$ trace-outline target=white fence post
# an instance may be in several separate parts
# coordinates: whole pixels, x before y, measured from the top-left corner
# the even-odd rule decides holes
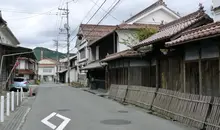
[[[6,115],[9,116],[10,114],[10,93],[7,93],[6,106]]]
[[[20,98],[22,104],[23,96],[23,88],[21,86],[20,94]]]
[[[13,113],[14,109],[14,91],[12,91],[11,94],[11,110]]]
[[[0,116],[0,122],[4,122],[4,96],[1,96],[1,108],[0,112],[1,110],[0,114],[1,118]]]
[[[19,90],[17,90],[17,106],[19,106]]]

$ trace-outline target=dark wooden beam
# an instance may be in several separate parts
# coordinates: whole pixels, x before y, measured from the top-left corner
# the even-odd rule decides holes
[[[182,66],[183,72],[183,92],[186,93],[186,68],[184,56],[183,55],[182,64],[183,68]]]
[[[220,45],[219,47],[219,51],[218,49],[219,53],[218,62],[219,63],[218,67],[219,73],[218,71],[219,76],[218,74],[219,78],[219,95],[220,93]]]
[[[158,90],[159,86],[159,62],[157,58],[156,60],[156,87]]]
[[[201,56],[201,48],[199,48],[199,61],[198,62],[199,66],[198,64],[199,68],[199,93],[201,96],[203,92],[202,87],[202,69]]]
[[[117,34],[113,33],[113,53],[114,53],[118,52],[116,50],[116,35]]]

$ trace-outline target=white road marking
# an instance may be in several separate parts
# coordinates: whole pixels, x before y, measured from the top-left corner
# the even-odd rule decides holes
[[[56,116],[64,120],[61,124],[56,130],[63,130],[69,122],[71,119],[70,119],[59,114],[56,115]]]
[[[48,126],[52,129],[54,130],[56,127],[56,130],[63,130],[70,121],[71,119],[68,118],[54,112],[52,113],[48,116],[42,120],[40,121],[43,123]],[[55,116],[56,116],[64,120],[58,127],[48,121],[50,119]]]
[[[57,128],[56,127],[55,125],[47,121],[49,120],[49,119],[56,115],[56,113],[54,112],[52,113],[48,116],[42,120],[40,121],[43,123],[53,129]]]

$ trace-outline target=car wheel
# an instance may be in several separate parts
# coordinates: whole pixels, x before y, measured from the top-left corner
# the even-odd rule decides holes
[[[28,89],[24,88],[23,89],[24,92],[28,92]]]
[[[17,91],[17,89],[15,88],[11,88],[10,91],[18,92]]]

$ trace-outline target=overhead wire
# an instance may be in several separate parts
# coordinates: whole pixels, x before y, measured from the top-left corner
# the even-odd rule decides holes
[[[102,18],[96,25],[98,25],[96,26],[87,34],[87,36],[92,32],[94,31],[96,27],[108,16],[119,3],[121,0],[119,0],[115,3],[114,1],[113,4],[109,7],[111,7]],[[72,40],[76,38],[76,36],[72,39]],[[70,51],[74,49],[76,48],[72,48]]]
[[[98,12],[106,2],[108,0],[105,0],[94,13],[86,23],[87,24],[91,21]],[[73,33],[77,30],[80,25],[76,27],[73,31],[71,35],[73,35]],[[74,40],[76,37],[75,35],[70,41],[70,42]],[[81,23],[83,22],[86,17],[85,16]],[[93,9],[95,5],[91,8],[92,9]],[[90,11],[89,11],[86,16],[88,15]],[[97,2],[98,2],[98,1],[97,0]]]
[[[109,12],[109,17],[110,16],[116,20],[120,22],[124,22],[123,21],[118,19],[110,13]],[[92,0],[89,1],[93,2],[96,6],[100,6]],[[106,13],[109,11],[104,10],[106,9],[101,8],[103,12],[104,11]],[[115,3],[116,1],[116,0],[113,2]]]
[[[92,32],[96,29],[95,28],[107,17],[110,12],[112,12],[113,9],[118,5],[121,0],[119,0],[114,4],[113,2],[114,5],[103,17],[98,23],[97,25],[96,23],[97,26],[95,26],[89,33],[88,35],[87,33],[87,36]]]
[[[110,13],[104,9],[102,8],[101,8],[103,11],[113,18],[119,22],[123,22],[123,21],[118,19]],[[89,0],[92,2],[97,6],[100,6],[97,4],[98,3],[92,0]],[[70,40],[72,41],[77,37],[75,36]],[[109,7],[113,6],[113,4],[117,1],[115,0],[111,6]],[[78,25],[77,28],[75,30],[79,27]],[[87,22],[86,24],[88,24]]]
[[[18,20],[31,18],[40,16],[51,12],[52,11],[56,8],[57,8],[57,6],[45,12],[37,14],[37,15],[30,16],[21,18],[7,19],[8,20]],[[48,14],[48,15],[49,15],[50,14]]]

